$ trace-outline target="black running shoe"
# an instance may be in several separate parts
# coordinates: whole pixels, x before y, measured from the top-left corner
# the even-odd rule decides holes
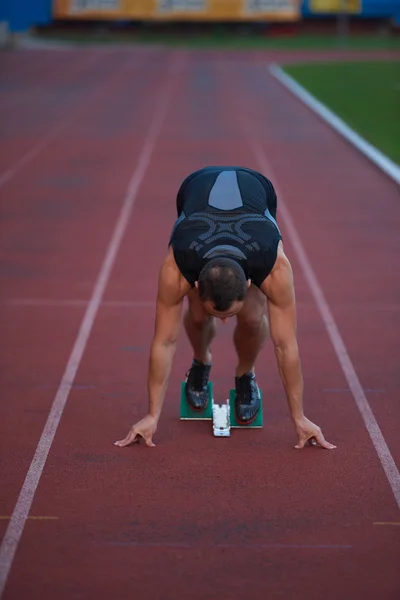
[[[185,393],[188,404],[195,410],[203,410],[207,407],[209,399],[208,382],[211,368],[211,364],[206,365],[196,360],[193,360],[191,368],[186,374],[187,379],[185,389]]]
[[[254,373],[250,372],[244,374],[240,377],[235,377],[236,396],[235,403],[235,408],[236,418],[239,423],[246,424],[250,424],[256,418],[261,406],[261,400],[258,386],[256,382]]]

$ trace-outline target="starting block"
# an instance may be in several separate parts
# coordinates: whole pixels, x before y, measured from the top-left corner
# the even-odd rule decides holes
[[[231,428],[241,429],[258,428],[263,428],[262,394],[260,389],[261,406],[259,411],[253,422],[249,424],[242,424],[236,420],[235,413],[235,406],[236,390],[231,389],[229,393],[229,397],[223,404],[219,404],[214,401],[212,381],[208,383],[209,401],[205,409],[201,411],[195,410],[190,407],[186,399],[185,392],[186,381],[181,383],[180,420],[205,420],[212,421],[213,425],[213,434],[217,437],[229,437]]]

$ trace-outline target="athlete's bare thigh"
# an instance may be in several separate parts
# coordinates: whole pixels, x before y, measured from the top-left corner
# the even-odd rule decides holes
[[[258,327],[263,317],[266,317],[266,298],[259,288],[252,283],[248,290],[243,306],[236,316],[239,323],[242,322],[250,326]]]
[[[203,323],[209,322],[215,318],[206,311],[200,299],[199,293],[197,288],[193,288],[188,292],[187,296],[189,307],[189,311],[194,322],[198,327]]]

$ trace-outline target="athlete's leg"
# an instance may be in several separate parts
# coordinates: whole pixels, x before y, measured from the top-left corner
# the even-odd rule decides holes
[[[249,289],[244,305],[238,314],[233,338],[238,360],[235,379],[236,397],[235,407],[236,417],[240,422],[249,423],[254,420],[261,406],[261,400],[255,377],[255,362],[268,337],[269,327],[266,312],[266,298],[256,286],[252,285]]]
[[[233,338],[238,360],[236,371],[236,376],[240,377],[245,373],[250,372],[254,372],[254,364],[269,335],[269,329],[268,320],[266,314],[266,299],[264,294],[255,286],[251,285],[248,291],[244,305],[236,317],[237,320]]]
[[[215,318],[208,314],[204,309],[200,300],[197,289],[192,289],[187,296],[189,305],[184,317],[184,321],[185,329],[193,350],[193,359],[191,367],[187,374],[187,379],[185,389],[187,402],[195,409],[203,409],[207,406],[208,400],[208,383],[211,366],[211,344],[216,332],[216,327]]]
[[[193,353],[194,359],[204,364],[211,364],[211,351],[210,349],[211,343],[216,333],[216,319],[207,313],[204,309],[199,297],[197,289],[192,289],[187,295],[189,306],[184,316],[184,323],[186,332],[193,349]]]

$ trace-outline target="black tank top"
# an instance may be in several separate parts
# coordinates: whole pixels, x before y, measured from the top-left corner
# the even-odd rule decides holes
[[[206,167],[189,175],[182,184],[177,194],[177,206],[178,218],[174,225],[169,242],[173,249],[175,260],[180,272],[193,287],[203,266],[211,259],[217,257],[224,257],[236,260],[243,268],[247,278],[259,287],[272,270],[277,257],[278,244],[282,237],[276,221],[277,198],[273,185],[267,178],[255,171],[241,167]]]

